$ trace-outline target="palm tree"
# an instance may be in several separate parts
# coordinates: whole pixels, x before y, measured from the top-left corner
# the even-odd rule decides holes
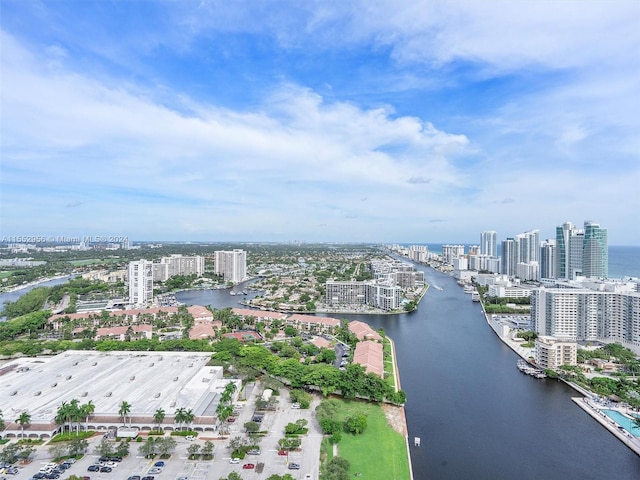
[[[64,433],[64,428],[67,422],[68,415],[69,409],[69,404],[64,400],[59,407],[56,413],[55,419],[55,423],[62,426],[63,428],[62,432]]]
[[[158,430],[162,429],[161,428],[161,425],[165,418],[166,414],[163,408],[158,408],[154,414],[154,420],[157,424],[158,426]]]
[[[126,401],[122,401],[119,411],[119,415],[122,416],[123,420],[123,425],[126,425],[126,416],[130,413],[131,409],[131,404]]]
[[[29,413],[27,411],[23,411],[15,421],[21,425],[21,437],[24,437],[24,427],[25,425],[29,425],[31,417]]]
[[[185,422],[185,409],[183,408],[179,408],[175,410],[174,418],[174,422],[180,425]]]
[[[79,433],[79,423],[83,417],[78,399],[72,399],[69,404],[69,408],[68,417],[70,424],[70,431],[71,429],[71,424],[76,422],[76,432]]]
[[[85,430],[88,430],[88,420],[91,415],[95,412],[95,406],[91,400],[90,400],[85,404],[81,405],[80,409],[82,415],[85,419]]]
[[[187,409],[189,410],[184,411],[183,418],[185,423],[189,425],[191,424],[195,417],[195,415],[192,409]]]

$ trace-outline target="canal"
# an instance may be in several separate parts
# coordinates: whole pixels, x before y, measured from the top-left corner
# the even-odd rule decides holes
[[[410,438],[421,437],[422,447],[410,446],[415,480],[430,479],[462,480],[469,479],[555,479],[572,480],[601,479],[631,480],[640,478],[640,458],[593,420],[570,400],[577,393],[562,383],[550,379],[538,380],[520,373],[516,367],[517,356],[497,338],[484,319],[479,305],[472,302],[452,278],[426,267],[419,266],[431,287],[415,312],[399,315],[340,315],[340,318],[364,320],[375,328],[382,328],[395,340],[402,385],[408,396],[406,413]],[[222,290],[181,292],[176,296],[179,301],[217,307],[238,306],[238,297]]]

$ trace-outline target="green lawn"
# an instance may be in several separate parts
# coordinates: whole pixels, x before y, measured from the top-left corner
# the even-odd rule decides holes
[[[118,261],[119,261],[119,259],[114,259],[110,258],[106,259],[95,259],[73,260],[68,262],[74,266],[84,266],[93,264],[114,263]]]
[[[13,273],[12,271],[0,271],[0,279],[10,277]]]
[[[84,266],[92,264],[99,264],[104,262],[100,259],[86,259],[82,260],[73,260],[69,262],[71,264],[75,266]]]
[[[372,478],[402,480],[409,479],[410,475],[406,445],[404,437],[389,426],[380,405],[355,401],[341,401],[342,407],[339,414],[341,418],[345,418],[353,414],[361,412],[367,416],[367,428],[362,435],[354,435],[343,433],[342,438],[338,445],[339,456],[346,458],[351,463],[350,474],[361,473],[363,478]]]

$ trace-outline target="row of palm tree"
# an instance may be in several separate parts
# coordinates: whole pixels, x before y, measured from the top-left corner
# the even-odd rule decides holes
[[[74,422],[76,425],[76,432],[78,435],[81,421],[85,420],[85,431],[88,427],[87,425],[89,417],[95,412],[95,406],[90,399],[86,404],[80,404],[79,400],[73,398],[70,402],[63,401],[56,413],[55,421],[57,425],[63,425],[63,432],[66,427],[70,433]]]
[[[87,430],[89,417],[95,412],[95,406],[90,399],[86,404],[80,404],[78,399],[73,399],[69,402],[63,401],[56,413],[55,420],[56,424],[63,426],[63,433],[65,428],[71,433],[74,422],[76,427],[76,433],[79,433],[80,424],[84,419],[85,423],[85,430]],[[191,424],[195,418],[195,414],[192,409],[179,408],[175,410],[174,418],[174,422],[183,426]],[[229,409],[231,401],[231,397],[236,388],[235,384],[229,383],[225,388],[221,396],[220,404]],[[126,418],[129,414],[129,423],[131,423],[131,416],[130,416],[132,405],[127,401],[122,401],[118,412],[123,420],[123,425],[126,425]],[[27,411],[22,411],[15,422],[21,425],[22,435],[24,437],[24,427],[30,423],[31,417]],[[166,416],[165,410],[159,407],[154,414],[153,418],[159,429]],[[4,429],[4,422],[1,409],[0,412],[0,431]]]
[[[235,383],[229,382],[225,387],[220,397],[220,400],[216,410],[217,417],[219,422],[223,422],[230,417],[233,412],[232,401],[232,397],[237,388]]]

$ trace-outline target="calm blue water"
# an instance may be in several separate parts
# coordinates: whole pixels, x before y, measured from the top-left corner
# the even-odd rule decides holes
[[[425,275],[427,283],[440,288],[430,288],[415,313],[396,315],[339,315],[342,319],[365,321],[375,328],[383,328],[395,342],[402,387],[407,393],[406,414],[410,438],[421,437],[422,447],[410,445],[414,478],[434,480],[525,480],[552,479],[575,480],[597,479],[638,480],[640,473],[640,458],[574,403],[570,398],[579,395],[563,383],[549,379],[537,380],[521,374],[516,367],[517,355],[501,342],[487,324],[478,304],[472,302],[452,277],[423,266],[417,266]],[[203,305],[210,303],[216,308],[234,306],[234,297],[223,291],[191,291],[176,295],[179,301]]]
[[[633,421],[616,410],[602,409],[601,411],[606,415],[613,420],[619,425],[623,427],[626,431],[637,437],[640,437],[640,427],[636,426]]]

